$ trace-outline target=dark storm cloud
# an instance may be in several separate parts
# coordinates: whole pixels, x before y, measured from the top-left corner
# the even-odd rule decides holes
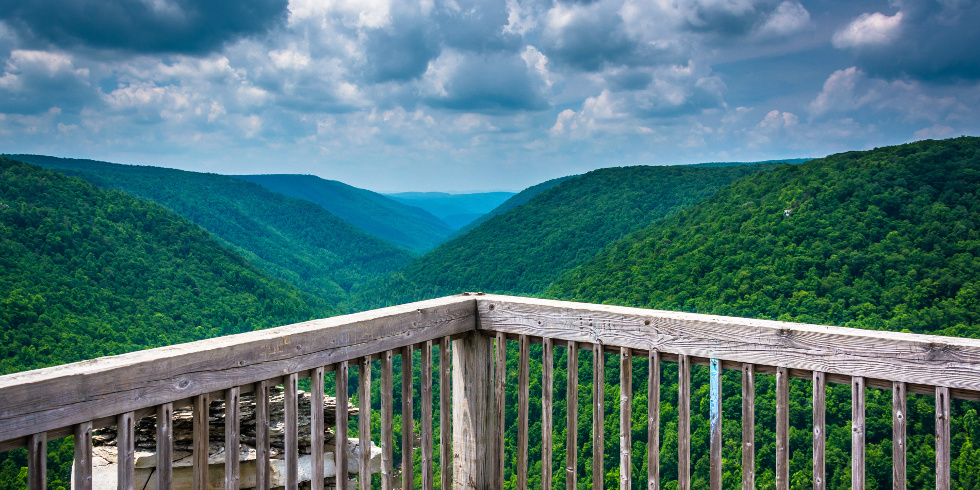
[[[365,51],[366,66],[364,76],[372,82],[405,81],[419,77],[426,71],[429,61],[439,55],[439,47],[434,30],[419,18],[413,21],[399,22],[398,24],[370,30],[366,32]]]
[[[980,79],[980,18],[980,1],[905,0],[896,3],[899,11],[861,16],[840,30],[834,40],[838,48],[854,50],[858,66],[870,74],[890,78],[908,77],[921,80],[943,82]],[[862,35],[862,31],[884,30],[889,19],[896,25],[887,32],[881,32],[879,37]]]
[[[459,64],[452,69],[447,81],[441,85],[444,93],[430,98],[426,101],[430,106],[466,111],[505,112],[527,110],[533,111],[546,109],[550,106],[546,96],[544,82],[532,76],[524,60],[518,55],[494,54],[482,56],[466,56],[458,59]]]
[[[155,53],[204,53],[218,48],[224,43],[242,37],[262,32],[283,21],[286,15],[287,0],[31,0],[0,0],[0,16],[24,41],[66,48],[80,46],[102,49]]]

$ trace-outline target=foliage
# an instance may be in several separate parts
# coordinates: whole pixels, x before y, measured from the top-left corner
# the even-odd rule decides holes
[[[496,216],[502,214],[526,203],[539,194],[558,185],[568,179],[577,176],[573,175],[552,179],[532,186],[511,197],[497,207],[461,228],[452,234],[450,238],[455,238],[464,234],[477,227],[483,223]]]
[[[433,249],[452,232],[452,228],[437,217],[419,208],[368,190],[356,188],[340,182],[322,179],[311,175],[243,175],[234,177],[258,184],[272,191],[296,198],[310,201],[321,206],[331,213],[361,229],[391,243],[419,253]]]
[[[268,190],[256,184],[225,176],[161,168],[18,154],[17,159],[83,178],[102,188],[120,190],[138,198],[155,202],[204,228],[221,243],[237,251],[269,274],[292,283],[304,291],[336,303],[346,298],[350,289],[363,280],[399,268],[411,258],[411,253],[367,233],[331,214],[321,207],[309,201],[288,197]]]

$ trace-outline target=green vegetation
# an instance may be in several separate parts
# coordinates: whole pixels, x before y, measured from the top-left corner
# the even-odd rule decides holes
[[[483,223],[496,216],[502,214],[526,203],[539,194],[577,175],[556,178],[530,187],[511,197],[495,208],[466,225],[461,228],[451,235],[451,238],[455,238],[464,234],[477,227]]]
[[[346,298],[351,288],[363,280],[397,269],[410,260],[411,253],[367,233],[331,214],[314,203],[272,192],[258,185],[230,177],[154,167],[123,165],[102,162],[17,154],[17,159],[83,178],[102,188],[120,190],[138,198],[155,202],[201,226],[221,243],[237,251],[268,273],[292,283],[304,291],[336,303]]]
[[[405,302],[464,291],[534,294],[546,288],[564,272],[588,261],[607,244],[645,227],[653,221],[710,196],[722,187],[740,177],[775,167],[766,165],[720,168],[646,167],[642,166],[601,169],[567,180],[537,195],[524,204],[492,218],[476,228],[414,261],[396,275],[383,278],[357,294],[354,301],[362,307]]]
[[[453,228],[427,211],[374,192],[350,186],[346,184],[309,175],[242,175],[234,177],[258,184],[272,191],[318,204],[329,212],[363,230],[391,243],[419,253],[425,252],[434,248],[453,232]]]
[[[0,375],[132,351],[265,328],[333,315],[332,306],[264,273],[236,253],[221,246],[206,231],[158,205],[134,198],[121,192],[101,190],[86,181],[0,157]],[[68,487],[72,449],[70,437],[49,443],[49,488]],[[0,488],[23,488],[26,475],[24,451],[0,453]]]
[[[566,274],[545,295],[562,299],[759,318],[973,337],[980,337],[980,138],[958,138],[841,154],[740,179],[699,204],[688,208],[610,246],[588,263]],[[909,397],[909,488],[934,488],[934,407],[932,397]],[[847,386],[830,386],[828,392],[828,489],[850,488],[850,394]],[[868,488],[891,488],[891,392],[868,390]],[[953,488],[975,489],[980,471],[978,405],[959,401],[953,404]],[[791,391],[791,487],[810,488],[810,390],[808,382],[794,382]],[[757,391],[757,487],[774,486],[774,413],[772,376],[759,376]],[[736,487],[739,480],[740,380],[733,371],[725,378],[724,423],[726,487]],[[695,368],[692,407],[700,412],[693,420],[693,489],[707,486],[706,371]],[[676,402],[669,399],[676,391],[676,366],[664,375],[665,419],[663,462],[669,481],[676,459]],[[638,446],[633,475],[640,476],[646,448]],[[618,364],[607,359],[607,377],[618,379]],[[607,417],[606,439],[614,440],[616,424]],[[634,423],[634,440],[646,440],[645,428]],[[606,388],[607,405],[615,402],[615,388]],[[615,468],[618,461],[607,456],[606,469]],[[645,410],[638,401],[633,412]]]

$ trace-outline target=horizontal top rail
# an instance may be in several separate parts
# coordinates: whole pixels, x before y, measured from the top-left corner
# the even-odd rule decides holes
[[[555,339],[555,346],[570,342],[632,348],[635,353],[657,351],[665,354],[664,360],[677,355],[825,373],[832,376],[855,376],[927,386],[951,388],[955,397],[980,399],[980,340],[857,329],[493,295],[458,295],[281,327],[91,360],[0,377],[0,448],[17,445],[31,434],[62,430],[72,426],[228,388],[250,384],[445,337],[458,336],[474,330]]]

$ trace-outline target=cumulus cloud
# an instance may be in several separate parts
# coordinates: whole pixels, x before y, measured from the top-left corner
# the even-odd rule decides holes
[[[91,88],[89,69],[82,67],[76,67],[71,56],[62,53],[34,50],[15,50],[10,53],[0,76],[0,112],[14,112],[24,114],[36,114],[48,110],[52,105],[71,110],[77,110],[88,100],[95,96]]]
[[[858,48],[871,45],[882,45],[890,43],[899,36],[903,13],[899,12],[889,17],[879,12],[863,14],[834,34],[832,41],[834,46],[838,48]]]
[[[529,57],[530,63],[519,54],[499,53],[476,56],[448,50],[431,63],[423,78],[423,95],[428,104],[439,107],[465,111],[489,111],[540,110],[548,108],[548,80],[542,71],[543,61]]]
[[[230,41],[263,32],[285,20],[287,1],[283,0],[252,0],[245,2],[230,0],[197,1],[191,0],[118,1],[108,0],[36,0],[32,1],[0,0],[0,18],[24,39],[45,45],[56,45],[63,48],[81,46],[130,52],[164,53],[201,53],[214,50]]]

